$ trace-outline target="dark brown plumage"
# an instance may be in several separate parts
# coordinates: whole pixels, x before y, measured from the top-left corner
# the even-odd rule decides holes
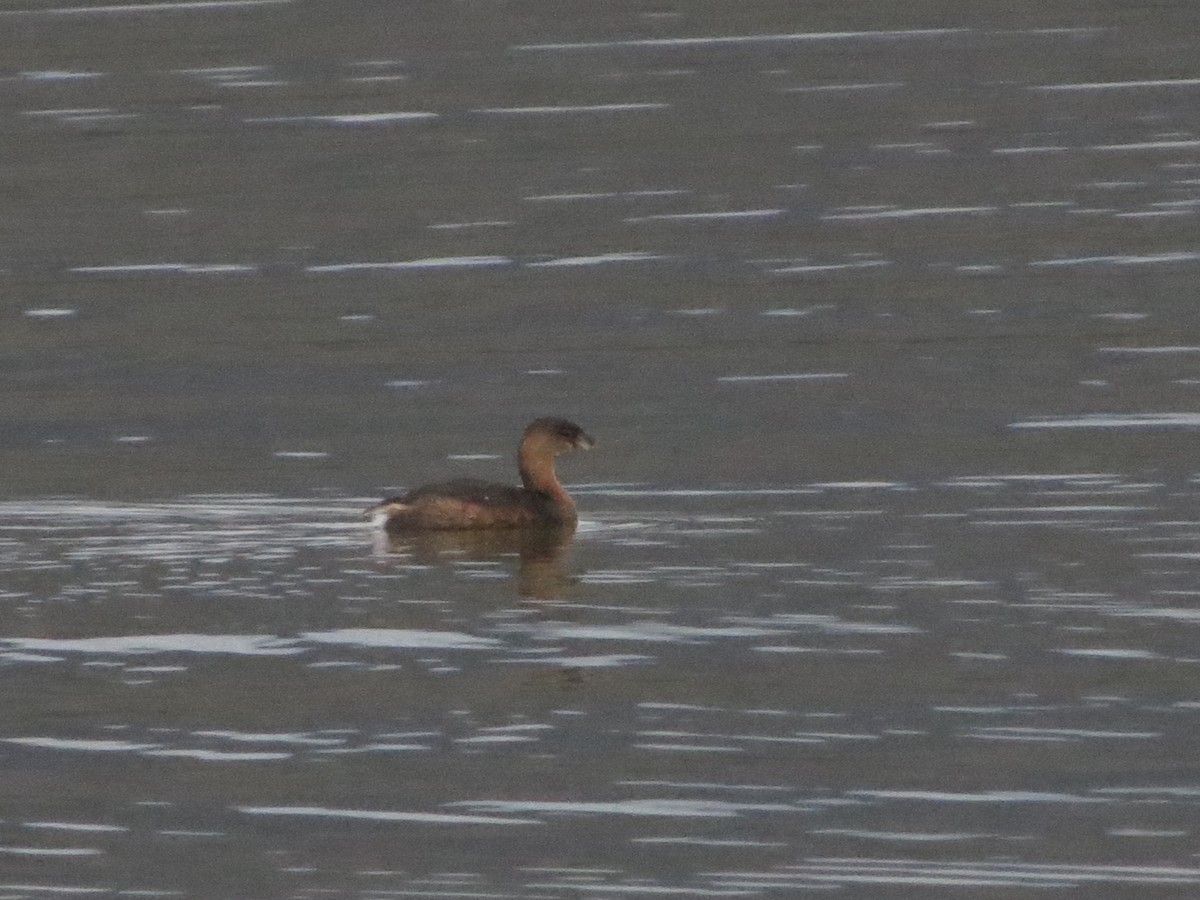
[[[579,426],[565,419],[548,417],[535,420],[526,427],[518,451],[518,467],[522,483],[521,487],[472,479],[460,479],[423,486],[401,496],[386,499],[366,510],[365,514],[391,531],[508,528],[573,525],[577,518],[574,503],[558,480],[555,470],[555,458],[566,451],[591,449],[595,442]]]

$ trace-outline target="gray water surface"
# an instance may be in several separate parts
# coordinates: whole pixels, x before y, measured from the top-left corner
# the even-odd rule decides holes
[[[4,6],[0,16],[0,732],[0,896],[583,898],[669,896],[1195,896],[1200,879],[1198,568],[1200,29],[1195,4],[905,4],[464,2],[449,4],[232,0],[225,2]],[[574,538],[440,537],[390,543],[364,525],[358,510],[381,495],[447,475],[512,479],[512,448],[525,421],[548,413],[576,418],[600,444],[560,465],[583,515]]]
[[[582,487],[579,498],[594,510],[568,545],[524,558],[515,549],[391,544],[346,521],[345,502],[228,496],[139,505],[14,502],[3,505],[4,620],[3,853],[13,895],[36,895],[31,885],[246,895],[592,896],[655,893],[758,895],[853,887],[856,896],[886,896],[911,887],[1079,888],[1085,896],[1118,896],[1131,888],[1200,884],[1192,859],[1199,785],[1192,747],[1200,705],[1195,686],[1196,485],[1137,482],[1111,473],[1018,477],[985,474],[936,484],[850,483],[704,492]]]

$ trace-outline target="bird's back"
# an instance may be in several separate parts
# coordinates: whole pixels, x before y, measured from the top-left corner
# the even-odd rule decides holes
[[[422,529],[461,529],[558,525],[575,520],[574,507],[565,506],[548,495],[521,487],[473,479],[458,479],[420,487],[402,496],[387,499],[367,510],[369,516],[381,518],[389,530]]]

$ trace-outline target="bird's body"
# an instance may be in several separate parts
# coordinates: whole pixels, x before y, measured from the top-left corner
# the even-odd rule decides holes
[[[366,510],[364,514],[390,531],[549,527],[573,526],[577,518],[574,503],[558,480],[554,466],[555,456],[571,450],[588,449],[595,443],[580,427],[564,419],[542,417],[526,427],[518,452],[518,466],[523,485],[517,486],[471,479],[459,479],[423,486],[403,495],[386,499]]]

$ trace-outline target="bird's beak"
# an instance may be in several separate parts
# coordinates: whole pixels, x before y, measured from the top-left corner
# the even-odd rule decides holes
[[[596,442],[592,437],[585,433],[581,432],[574,442],[574,448],[578,450],[588,450],[595,446]]]

